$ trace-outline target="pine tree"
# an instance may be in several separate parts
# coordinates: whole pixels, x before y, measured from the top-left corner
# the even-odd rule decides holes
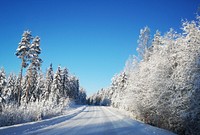
[[[54,105],[58,105],[59,104],[59,100],[61,96],[61,92],[63,84],[62,81],[62,71],[60,66],[59,66],[54,76],[52,87],[50,96],[50,100],[52,101]]]
[[[6,76],[6,74],[3,68],[1,68],[0,71],[0,97],[1,97],[3,93],[7,83]]]
[[[79,81],[75,76],[71,76],[69,80],[70,80],[70,87],[69,98],[75,99],[75,101],[78,97],[79,89]]]
[[[8,78],[7,84],[6,86],[6,90],[4,92],[4,97],[7,105],[8,104],[13,104],[11,105],[17,104],[17,95],[16,82],[17,78],[14,74],[10,74]]]
[[[30,48],[28,52],[28,55],[30,63],[37,69],[35,70],[40,70],[41,65],[42,61],[42,60],[43,59],[39,58],[39,54],[41,54],[40,41],[40,39],[37,35],[33,40],[31,46],[30,44]]]
[[[28,55],[28,59],[30,62],[31,63],[28,69],[27,76],[28,74],[28,85],[26,91],[26,102],[27,104],[32,96],[32,100],[35,101],[36,99],[35,95],[32,93],[36,93],[33,91],[35,91],[37,86],[35,85],[37,84],[38,70],[40,70],[40,68],[42,61],[40,57],[39,59],[39,54],[41,53],[40,44],[40,39],[37,35],[33,40],[31,45],[29,47]]]
[[[45,83],[45,87],[44,98],[45,100],[49,100],[49,96],[51,92],[53,82],[54,76],[53,78],[54,74],[53,71],[52,64],[49,65],[51,66],[47,69]]]
[[[68,97],[69,95],[70,88],[69,85],[69,77],[67,68],[64,68],[62,75],[63,76],[62,80],[63,86],[62,87],[62,91],[63,97]]]
[[[5,99],[3,98],[3,94],[7,83],[6,76],[4,69],[2,69],[4,68],[0,69],[0,112],[2,112],[2,109],[5,103]]]
[[[38,102],[39,102],[44,99],[43,94],[44,96],[45,88],[45,81],[44,77],[42,73],[39,73],[37,78],[37,82],[35,91],[33,93],[34,96]]]

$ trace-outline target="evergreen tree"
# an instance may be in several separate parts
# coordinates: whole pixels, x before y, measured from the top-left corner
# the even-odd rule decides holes
[[[37,78],[37,82],[35,91],[33,93],[34,96],[32,97],[35,97],[35,101],[38,100],[36,101],[41,102],[42,99],[43,101],[44,97],[43,97],[45,90],[46,92],[45,87],[45,81],[44,77],[42,73],[39,73]]]
[[[8,78],[8,79],[5,91],[4,90],[4,95],[3,93],[6,103],[6,104],[10,104],[14,105],[17,104],[17,93],[16,82],[17,78],[14,74],[10,74]]]
[[[71,76],[70,79],[70,87],[69,98],[76,99],[78,98],[79,88],[79,81],[75,76]]]
[[[40,41],[40,39],[37,35],[33,40],[31,45],[30,46],[28,53],[29,60],[32,65],[37,69],[35,70],[40,70],[41,65],[42,61],[42,60],[43,59],[39,58],[39,54],[41,54]]]
[[[36,93],[35,91],[37,86],[35,85],[37,84],[38,70],[40,70],[40,68],[42,61],[40,57],[39,59],[39,54],[41,53],[40,44],[40,39],[37,35],[33,40],[31,45],[29,46],[28,57],[29,60],[31,64],[30,65],[27,72],[28,80],[28,85],[26,91],[26,102],[27,104],[32,96],[32,100],[35,101],[36,99],[36,95],[32,93]]]
[[[54,74],[53,71],[52,64],[49,65],[51,66],[47,69],[45,83],[45,89],[44,96],[45,100],[48,100],[49,98],[49,96],[51,92],[53,82],[53,78]]]
[[[18,92],[18,105],[20,105],[21,95],[20,90],[21,92],[22,85],[21,87],[22,79],[23,68],[26,68],[28,65],[28,61],[29,53],[28,55],[30,45],[31,45],[32,36],[30,31],[27,30],[26,32],[25,30],[22,36],[22,38],[17,49],[16,56],[22,60],[20,74],[20,82]]]
[[[6,74],[3,68],[1,68],[0,71],[0,97],[2,97],[3,93],[7,83],[6,76]]]
[[[5,99],[3,97],[3,93],[5,89],[7,83],[6,76],[4,69],[2,69],[4,68],[0,69],[0,112],[2,112],[3,107],[5,103]]]
[[[63,78],[62,82],[63,84],[62,89],[62,93],[63,97],[68,97],[69,95],[70,89],[69,85],[70,81],[69,83],[69,77],[67,68],[64,68],[63,73],[62,72],[63,77],[62,80]]]
[[[50,100],[52,101],[54,105],[58,105],[59,104],[59,100],[61,96],[62,86],[63,86],[62,79],[62,71],[60,66],[59,66],[54,76],[52,87],[50,96]]]

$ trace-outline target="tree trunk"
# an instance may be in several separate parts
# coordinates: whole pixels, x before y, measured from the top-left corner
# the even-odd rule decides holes
[[[20,84],[18,90],[18,106],[20,106],[21,96],[21,92],[22,88],[21,83],[22,85],[22,79],[23,65],[23,61],[22,64],[20,72]]]

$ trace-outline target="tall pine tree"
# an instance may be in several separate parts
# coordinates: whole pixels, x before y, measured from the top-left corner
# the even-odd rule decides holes
[[[21,59],[22,63],[21,61],[20,77],[20,82],[18,90],[18,105],[20,105],[21,95],[22,88],[21,83],[22,85],[22,80],[23,68],[26,68],[28,65],[28,61],[29,53],[28,55],[30,45],[31,45],[32,36],[30,31],[28,29],[26,32],[25,30],[22,36],[22,38],[19,44],[17,49],[16,56]]]

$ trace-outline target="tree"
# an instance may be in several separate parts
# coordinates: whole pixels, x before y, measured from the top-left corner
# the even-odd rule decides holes
[[[45,86],[44,99],[47,100],[49,99],[49,96],[51,92],[53,80],[54,79],[53,75],[54,76],[52,65],[52,64],[49,65],[51,66],[47,69],[45,82]]]
[[[84,88],[81,87],[79,91],[78,99],[79,97],[78,102],[80,104],[86,104],[86,90],[85,92]]]
[[[37,82],[35,92],[34,90],[33,94],[35,98],[35,100],[38,100],[36,101],[41,102],[41,100],[42,100],[46,99],[42,96],[44,96],[44,92],[46,91],[45,86],[45,81],[44,77],[42,73],[39,73],[37,78]]]
[[[130,77],[130,73],[131,75],[134,71],[134,69],[135,71],[138,66],[138,59],[134,54],[133,56],[129,56],[129,57],[125,64],[124,71],[128,77],[129,75]]]
[[[29,47],[31,43],[29,42],[32,40],[32,36],[30,31],[28,29],[26,32],[25,30],[22,36],[22,38],[18,46],[17,51],[15,55],[19,58],[21,59],[22,63],[21,62],[20,77],[20,82],[19,86],[20,88],[18,90],[18,105],[20,105],[21,95],[20,90],[21,92],[21,89],[22,85],[21,87],[22,80],[23,68],[26,68],[28,65],[28,57]]]
[[[52,87],[50,96],[50,100],[53,102],[54,106],[58,105],[59,104],[59,100],[61,97],[61,92],[63,84],[62,81],[62,71],[60,66],[59,66],[54,76]]]
[[[2,97],[2,95],[6,86],[7,82],[6,78],[6,74],[3,68],[1,68],[0,71],[0,97]]]
[[[74,76],[70,76],[70,80],[69,78],[70,83],[70,87],[69,98],[75,99],[75,101],[78,97],[79,89],[79,80]]]
[[[41,62],[42,64],[42,60],[43,59],[39,58],[39,54],[41,53],[40,44],[40,39],[37,35],[33,40],[31,45],[29,47],[28,55],[28,59],[30,62],[31,63],[29,67],[28,68],[28,73],[27,71],[28,79],[28,85],[26,91],[26,103],[28,103],[37,86],[36,87],[37,82],[38,70],[40,70]]]
[[[138,46],[137,51],[140,59],[144,59],[145,60],[147,59],[149,54],[148,55],[148,50],[150,46],[150,29],[146,26],[145,28],[140,30],[140,33],[139,38],[137,42],[138,42]]]
[[[63,72],[62,70],[62,84],[63,82],[62,89],[62,93],[63,97],[68,97],[70,92],[70,88],[69,85],[70,85],[68,72],[67,68],[64,68]]]
[[[33,40],[31,45],[30,45],[28,53],[28,57],[30,62],[36,69],[36,70],[40,70],[41,65],[42,61],[42,60],[39,56],[40,53],[41,55],[40,40],[40,39],[37,35]]]
[[[17,97],[18,99],[16,88],[16,82],[17,78],[14,74],[10,74],[8,78],[6,87],[4,91],[4,98],[6,102],[6,104],[10,104],[15,105],[17,102]]]
[[[3,97],[3,93],[5,89],[7,83],[6,76],[4,69],[2,68],[0,71],[0,112],[2,112],[3,107],[5,103],[5,99]]]
[[[153,52],[151,53],[153,53],[157,51],[159,51],[159,47],[162,45],[162,41],[160,32],[157,30],[155,35],[154,33],[154,37],[152,42],[152,46],[151,47]]]

